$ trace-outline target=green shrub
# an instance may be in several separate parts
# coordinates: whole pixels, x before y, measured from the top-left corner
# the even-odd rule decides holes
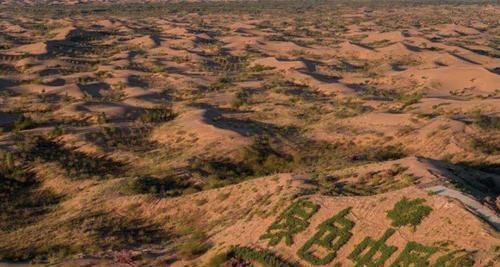
[[[227,251],[222,253],[219,253],[213,256],[209,261],[206,267],[219,267],[224,266],[224,262],[225,263],[230,259]]]
[[[431,207],[422,204],[426,200],[419,198],[411,200],[404,197],[396,203],[393,209],[387,212],[387,217],[393,221],[391,225],[396,227],[408,225],[415,227],[421,223],[423,219],[431,213],[432,209]]]
[[[486,130],[491,129],[500,129],[500,117],[490,116],[483,115],[479,114],[477,114],[474,118],[474,123],[480,127]]]
[[[403,145],[391,145],[382,147],[378,148],[375,148],[368,152],[367,158],[371,161],[383,161],[394,160],[402,158],[406,156],[406,154],[402,146]]]
[[[65,147],[60,143],[40,136],[35,136],[25,140],[25,141],[21,146],[21,150],[20,154],[23,160],[29,161],[40,160],[47,162],[57,162],[59,166],[65,171],[67,175],[74,179],[91,176],[105,177],[108,174],[116,173],[121,171],[123,167],[123,164],[112,160],[102,156],[92,156],[82,152],[72,150]]]
[[[20,131],[28,129],[33,128],[37,125],[36,124],[30,117],[27,117],[23,115],[21,115],[14,123],[14,130],[16,131]]]
[[[192,229],[192,232],[187,239],[182,241],[180,245],[177,247],[177,251],[183,259],[192,259],[197,257],[205,253],[211,246],[207,241],[206,235],[201,231],[197,229]]]
[[[140,116],[139,120],[145,123],[152,123],[167,122],[173,120],[177,115],[171,110],[167,108],[157,108],[153,109],[145,109],[144,113]]]
[[[161,178],[157,178],[149,176],[142,176],[132,179],[127,183],[125,187],[125,191],[136,194],[154,194],[164,196],[177,196],[182,194],[183,190],[184,190],[192,185],[189,182],[180,178],[168,176]]]

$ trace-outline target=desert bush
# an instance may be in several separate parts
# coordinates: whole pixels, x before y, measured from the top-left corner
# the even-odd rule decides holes
[[[243,162],[251,169],[253,174],[257,176],[267,175],[278,172],[282,172],[290,168],[289,162],[292,160],[292,157],[283,153],[278,152],[277,150],[273,148],[269,140],[264,138],[260,138],[255,141],[250,147],[245,149],[242,154]]]
[[[417,92],[417,93],[406,94],[402,94],[395,98],[403,104],[403,108],[417,103],[421,100],[423,96],[422,94]]]
[[[162,178],[157,178],[149,176],[142,176],[135,178],[131,179],[125,186],[125,191],[134,194],[153,194],[161,196],[177,196],[182,194],[184,190],[190,187],[191,183],[183,179],[171,176],[167,176]]]
[[[28,129],[33,128],[36,126],[36,123],[29,117],[22,115],[14,122],[14,127],[12,128],[16,131],[20,131]]]
[[[400,145],[390,145],[382,147],[377,147],[370,150],[367,154],[367,159],[371,161],[383,161],[394,160],[402,158],[406,156],[403,146],[399,144]]]
[[[495,155],[500,154],[500,143],[493,137],[472,137],[470,143],[471,145],[474,150],[477,150],[488,155]]]
[[[192,259],[197,257],[205,253],[211,246],[207,241],[207,236],[203,232],[198,229],[192,229],[190,234],[187,239],[182,241],[180,245],[177,247],[177,251],[183,259]]]
[[[28,161],[41,160],[47,162],[57,162],[60,167],[73,179],[91,176],[105,177],[109,174],[115,174],[123,168],[123,164],[112,160],[102,156],[93,156],[77,151],[72,150],[65,147],[61,144],[55,141],[39,136],[35,136],[27,139],[21,145],[21,152],[20,154],[24,160]]]
[[[133,127],[123,128],[115,127],[117,128],[103,127],[97,132],[90,132],[85,134],[85,139],[90,142],[94,143],[108,150],[121,149],[129,151],[140,152],[148,151],[160,145],[156,142],[149,140],[148,136],[151,131],[151,127],[143,126],[145,127]]]
[[[90,213],[83,213],[60,226],[75,230],[86,235],[92,240],[92,244],[96,246],[100,249],[110,249],[117,250],[127,248],[132,248],[142,246],[148,244],[161,244],[170,241],[172,235],[163,230],[160,226],[139,219],[119,216],[109,213],[97,211]]]
[[[154,109],[145,109],[143,114],[139,118],[141,122],[148,123],[152,123],[167,122],[173,120],[176,116],[176,115],[171,109],[165,108],[156,108]]]
[[[475,116],[473,119],[474,123],[480,127],[486,130],[490,129],[500,129],[500,117],[490,116],[482,115],[478,113]]]
[[[255,261],[261,264],[265,267],[286,267],[299,266],[296,264],[290,263],[268,250],[259,250],[249,247],[245,247],[235,246],[230,248],[227,254],[226,258],[234,258],[234,257],[243,259],[249,261]]]
[[[354,100],[350,98],[344,101],[337,101],[335,116],[338,118],[344,118],[353,117],[363,113],[369,111],[368,107],[364,106],[362,102]]]

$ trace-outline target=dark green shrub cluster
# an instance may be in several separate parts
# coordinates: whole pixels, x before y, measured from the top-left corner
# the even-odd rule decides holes
[[[490,116],[483,115],[479,114],[477,114],[474,119],[474,123],[480,127],[486,130],[500,129],[500,117]]]
[[[349,99],[348,99],[344,101],[339,101],[336,103],[336,107],[335,116],[338,118],[344,118],[353,117],[361,114],[370,110],[369,109],[368,107],[364,106],[362,102],[352,100],[350,97]]]
[[[348,258],[352,260],[355,264],[355,267],[359,267],[368,266],[375,267],[384,266],[386,261],[398,248],[394,246],[387,245],[386,242],[395,232],[396,230],[392,228],[388,228],[384,233],[382,237],[378,240],[374,240],[370,237],[366,237],[362,242],[357,245],[353,251],[349,254]],[[381,255],[377,258],[373,258],[376,254]]]
[[[228,185],[240,182],[254,175],[253,171],[244,164],[233,163],[229,160],[205,160],[196,158],[191,161],[189,167],[190,171],[199,175],[207,178],[204,185],[205,189],[216,188],[222,187]]]
[[[170,239],[171,235],[167,233],[158,226],[154,224],[143,221],[143,220],[119,216],[102,212],[97,212],[90,214],[84,214],[68,222],[64,227],[71,229],[76,229],[81,233],[88,235],[98,247],[105,249],[120,249],[130,247],[141,246],[145,244],[156,244],[161,243]]]
[[[291,166],[292,157],[276,151],[267,140],[259,139],[249,147],[242,150],[241,155],[241,160],[237,161],[226,159],[206,159],[196,158],[191,160],[189,166],[190,173],[191,172],[207,178],[204,187],[207,189],[220,187],[240,182],[253,177],[268,175],[289,170]]]
[[[16,249],[0,248],[0,260],[13,261],[31,261],[35,263],[51,263],[59,261],[70,256],[82,253],[94,253],[105,250],[115,250],[135,248],[150,244],[165,244],[171,241],[173,235],[165,231],[158,226],[139,219],[132,219],[102,212],[95,212],[91,213],[83,213],[57,227],[66,228],[71,232],[77,233],[79,235],[86,235],[91,241],[91,245],[82,244],[79,240],[75,240],[70,244],[63,244],[49,240],[46,245],[29,245],[24,248]]]
[[[371,149],[367,154],[367,159],[370,161],[383,161],[394,160],[402,158],[406,156],[406,153],[403,148],[402,145],[388,145],[390,146],[379,147]]]
[[[245,105],[249,104],[249,99],[251,95],[249,91],[241,89],[236,94],[234,99],[231,104],[233,108],[237,109],[242,106]]]
[[[337,251],[348,242],[352,235],[351,231],[355,223],[345,217],[350,211],[351,208],[346,208],[322,223],[318,226],[318,230],[312,238],[310,239],[299,249],[298,254],[300,258],[314,265],[324,265],[330,263],[336,256]],[[323,248],[327,251],[327,254],[323,256],[315,255],[311,249],[315,246],[319,246]]]
[[[470,142],[471,142],[472,149],[481,151],[483,153],[490,155],[496,155],[500,154],[500,143],[493,137],[489,138],[487,137],[483,137],[481,138],[472,138]]]
[[[290,169],[290,162],[294,160],[292,157],[275,149],[269,140],[264,138],[260,138],[255,141],[250,147],[245,149],[242,154],[242,163],[249,167],[247,168],[252,170],[253,175],[258,176],[268,175],[279,172],[283,172]]]
[[[83,246],[77,245],[69,245],[57,244],[55,245],[47,245],[39,247],[29,247],[24,249],[18,250],[0,249],[0,260],[11,262],[17,262],[24,263],[28,261],[34,264],[53,263],[56,261],[61,260],[71,255],[74,255],[83,252],[87,249]]]
[[[304,199],[299,199],[288,207],[285,211],[283,211],[260,238],[262,240],[269,239],[269,245],[274,246],[281,242],[282,239],[285,239],[285,243],[289,246],[293,244],[293,236],[305,230],[309,225],[309,219],[319,210],[319,206],[308,200]]]
[[[423,204],[426,200],[419,198],[411,200],[405,197],[396,203],[393,209],[387,212],[387,217],[393,221],[391,225],[396,227],[408,225],[415,227],[421,223],[424,218],[428,216],[431,212],[432,208]]]
[[[12,128],[16,131],[20,131],[33,128],[36,126],[36,123],[29,117],[22,115],[14,122],[14,127]]]
[[[248,65],[247,59],[246,57],[234,56],[227,53],[223,51],[220,51],[216,54],[207,58],[203,63],[201,67],[202,71],[208,71],[217,74],[222,73],[225,75],[229,75],[233,74],[240,73],[245,70]]]
[[[106,175],[115,174],[121,170],[123,166],[122,164],[102,156],[91,156],[81,152],[68,149],[58,142],[50,140],[40,136],[36,136],[26,140],[22,146],[22,150],[21,154],[24,160],[28,161],[41,160],[47,162],[57,162],[60,167],[69,175],[75,179],[88,176],[94,176],[105,177]]]
[[[437,247],[430,247],[411,241],[407,243],[404,249],[395,261],[390,267],[424,267],[429,266],[429,258],[437,251]]]
[[[131,179],[125,186],[125,191],[130,192],[136,194],[155,194],[161,196],[168,196],[168,197],[181,195],[183,191],[191,186],[190,182],[184,179],[172,176],[167,176],[162,178],[158,178],[147,176],[143,176]]]
[[[176,115],[172,110],[165,108],[156,108],[154,109],[145,109],[143,114],[139,118],[141,122],[148,123],[154,123],[167,122],[173,120],[176,116]]]
[[[402,94],[397,97],[396,99],[401,102],[403,103],[403,108],[417,103],[422,99],[423,95],[424,94],[416,92],[414,93],[406,94]]]

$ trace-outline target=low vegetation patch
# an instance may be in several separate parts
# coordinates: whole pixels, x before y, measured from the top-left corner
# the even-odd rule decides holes
[[[149,176],[139,176],[141,177],[134,178],[127,182],[125,186],[125,192],[129,192],[133,194],[152,194],[160,196],[166,196],[171,197],[181,195],[185,189],[189,188],[192,185],[186,180],[181,177],[171,176],[167,176],[160,178],[153,177]]]
[[[392,220],[392,226],[398,227],[408,225],[415,227],[421,223],[424,218],[428,216],[431,212],[432,208],[422,204],[426,201],[420,198],[414,199],[410,199],[403,197],[400,201],[395,204],[394,208],[387,213],[387,217]]]
[[[247,266],[253,263],[257,263],[264,267],[293,267],[300,266],[296,263],[291,263],[277,255],[273,252],[269,250],[260,250],[253,248],[249,247],[237,246],[233,246],[226,253],[219,254],[212,258],[207,267],[213,267],[226,266],[223,264],[232,264],[229,266]]]
[[[108,175],[115,174],[123,168],[123,164],[109,159],[102,156],[93,156],[64,147],[61,143],[39,136],[28,137],[22,145],[20,155],[25,161],[32,162],[36,160],[40,160],[46,162],[55,162],[65,171],[67,175],[74,179],[82,178],[91,176],[104,177]]]

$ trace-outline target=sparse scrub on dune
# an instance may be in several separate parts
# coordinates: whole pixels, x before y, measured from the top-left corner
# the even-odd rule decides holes
[[[187,236],[184,241],[183,239],[180,244],[177,248],[177,252],[181,258],[186,259],[193,259],[205,253],[209,248],[210,250],[211,244],[207,240],[208,238],[205,233],[200,230],[201,229],[191,227],[187,227],[184,231],[186,232]]]
[[[28,129],[33,128],[37,125],[36,124],[31,117],[26,117],[28,116],[21,115],[14,123],[13,129],[15,130],[13,131],[20,131]]]
[[[319,183],[322,194],[335,196],[340,195],[354,196],[365,195],[374,195],[400,189],[417,183],[417,179],[412,173],[404,173],[407,168],[398,167],[394,167],[388,170],[386,170],[369,172],[361,176],[359,176],[357,181],[353,182],[348,182],[341,179],[343,177],[331,177],[326,181]]]
[[[191,186],[190,182],[178,177],[172,176],[167,176],[160,178],[153,177],[149,176],[139,176],[141,177],[132,178],[126,183],[124,188],[125,192],[129,192],[135,194],[152,194],[160,196],[169,196],[169,197],[181,195],[183,191]]]
[[[487,136],[485,137],[475,137],[471,138],[470,145],[471,143],[472,148],[488,155],[496,155],[500,154],[500,144],[496,138]]]
[[[233,84],[231,79],[228,77],[226,76],[222,76],[218,78],[216,82],[212,83],[208,88],[210,91],[220,91],[224,90],[228,88]]]
[[[157,143],[148,139],[151,129],[150,127],[118,128],[103,127],[100,131],[87,133],[85,135],[86,140],[93,143],[97,144],[101,146],[107,150],[120,149],[137,152],[141,152],[148,151],[154,148],[158,145]]]
[[[260,250],[250,247],[237,246],[233,246],[223,253],[218,254],[212,257],[207,267],[213,267],[226,266],[223,264],[233,264],[230,266],[233,266],[240,263],[246,265],[255,262],[265,267],[287,267],[300,266],[296,263],[291,263],[277,255],[273,252],[269,250]]]
[[[478,113],[474,116],[473,120],[476,125],[485,130],[500,130],[500,117],[482,115]]]
[[[403,147],[399,144],[400,145],[390,145],[373,149],[368,152],[366,156],[368,160],[373,161],[383,161],[394,160],[402,158],[406,156],[406,153]]]
[[[411,105],[418,103],[423,98],[423,94],[418,92],[414,92],[416,93],[404,94],[402,94],[397,97],[396,99],[402,103],[404,108]]]
[[[191,161],[188,168],[192,172],[206,178],[204,186],[205,189],[216,188],[240,182],[250,178],[262,176],[285,171],[290,169],[293,157],[277,151],[264,139],[258,139],[255,143],[248,147],[244,148],[241,152],[241,160],[221,159],[210,159],[196,158]]]
[[[0,153],[0,197],[2,200],[0,203],[0,232],[10,232],[36,221],[41,216],[47,213],[55,205],[59,202],[61,198],[48,190],[39,190],[40,183],[35,179],[33,174],[28,171],[26,164],[18,157],[14,154],[9,152]],[[4,257],[8,257],[7,252],[0,250],[0,260]]]
[[[32,162],[36,160],[40,160],[46,162],[57,162],[58,164],[66,173],[72,179],[77,179],[90,176],[105,177],[120,171],[124,164],[122,164],[102,156],[91,156],[81,152],[68,149],[58,142],[39,136],[30,137],[21,144],[21,150],[20,155],[24,160]]]
[[[337,101],[335,115],[338,118],[344,118],[353,117],[361,114],[370,110],[370,109],[364,106],[362,102],[353,100],[350,98],[344,101]]]
[[[231,104],[232,107],[236,109],[240,108],[241,106],[249,104],[249,99],[251,95],[247,90],[240,89],[235,95],[235,97],[232,103]]]
[[[172,120],[177,116],[171,109],[165,108],[158,108],[154,109],[145,109],[143,114],[139,118],[142,122],[146,123],[150,123],[167,122]]]

